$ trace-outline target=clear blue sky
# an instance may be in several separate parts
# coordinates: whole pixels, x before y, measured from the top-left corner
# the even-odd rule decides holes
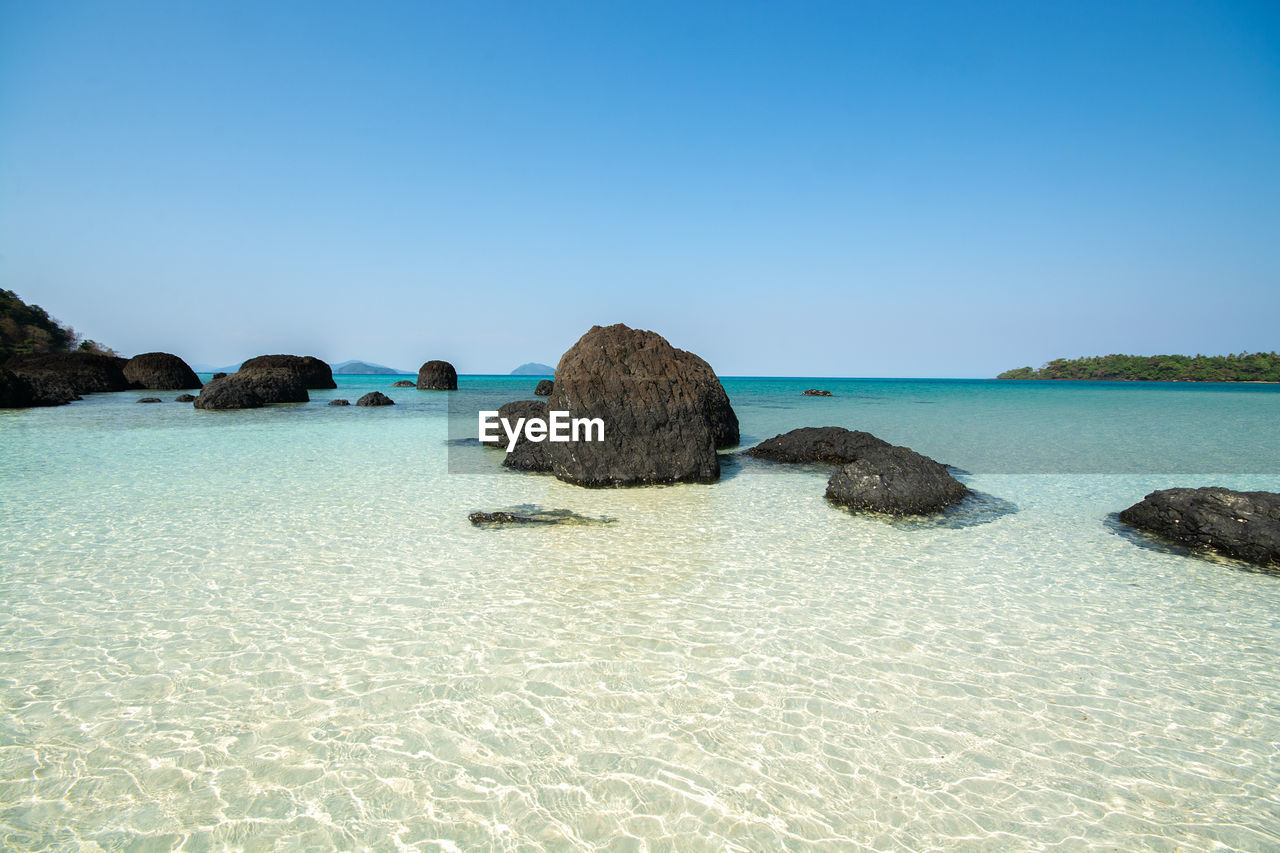
[[[593,323],[621,322],[657,330],[729,375],[982,376],[1064,355],[1280,350],[1280,4],[1151,2],[503,2],[0,2],[0,284],[122,353],[169,349],[196,363],[226,364],[261,352],[295,352],[414,368],[427,358],[449,358],[464,372],[505,372],[527,360],[552,362]]]

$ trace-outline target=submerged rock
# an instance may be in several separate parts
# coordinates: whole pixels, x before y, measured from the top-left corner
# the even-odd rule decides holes
[[[339,398],[328,401],[328,406],[349,406],[350,404],[349,400]]]
[[[746,451],[746,455],[778,462],[795,463],[826,463],[845,464],[855,461],[869,449],[890,447],[889,443],[869,433],[829,426],[799,428],[766,440]]]
[[[568,412],[571,418],[601,418],[606,426],[604,440],[546,444],[552,472],[563,481],[590,487],[621,486],[685,482],[715,482],[721,473],[716,448],[735,445],[739,439],[737,417],[721,384],[710,365],[696,355],[673,347],[659,334],[618,325],[592,328],[561,358],[547,409]]]
[[[35,388],[62,389],[74,395],[127,390],[131,385],[122,372],[127,360],[119,357],[85,352],[16,355],[10,358],[4,366],[15,374],[24,378]]]
[[[393,383],[392,387],[401,388],[411,388],[415,387],[416,383],[411,380],[400,380]]]
[[[374,391],[366,394],[359,398],[356,405],[363,407],[373,407],[394,405],[394,401],[386,395],[378,391]]]
[[[808,389],[802,392],[802,395],[807,396],[813,396],[830,397],[834,395],[829,390],[814,389]]]
[[[1262,566],[1280,566],[1280,494],[1260,491],[1244,492],[1218,487],[1175,488],[1151,492],[1140,502],[1119,513],[1120,520],[1126,524],[1154,533],[1166,539],[1188,546],[1213,549],[1229,556]]]
[[[546,472],[551,470],[550,459],[547,452],[548,442],[533,442],[525,438],[522,431],[513,448],[505,457],[502,465],[516,470],[536,472]],[[519,419],[535,418],[545,420],[547,416],[548,406],[544,401],[522,400],[507,403],[499,408],[499,419],[506,419],[514,428]],[[505,433],[499,429],[503,449],[507,441]]]
[[[964,499],[968,492],[966,487],[950,475],[940,463],[904,447],[889,446],[881,447],[869,446],[859,453],[856,459],[837,470],[828,481],[826,496],[831,502],[856,510],[901,515],[921,515],[939,511]]]
[[[163,401],[159,398],[155,397],[145,397],[137,400],[138,403],[160,403]]]
[[[547,397],[554,391],[554,384],[553,380],[543,379],[538,382],[534,391],[535,396]]]
[[[256,408],[266,404],[308,402],[310,398],[301,376],[296,370],[283,368],[260,368],[247,372],[241,371],[217,380],[210,380],[194,403],[200,409],[229,409]]]
[[[241,374],[266,370],[279,369],[293,371],[298,375],[304,389],[333,389],[337,387],[330,366],[320,359],[313,356],[300,356],[284,354],[257,356],[243,363],[237,373]]]
[[[607,524],[613,522],[612,518],[592,518],[579,515],[567,509],[557,509],[545,510],[535,506],[524,506],[490,512],[477,511],[469,514],[468,518],[473,525],[483,527],[497,527],[507,525],[542,525],[563,524],[574,525],[597,524]]]
[[[182,394],[175,398],[176,402],[188,403],[196,401],[196,396],[189,394]]]
[[[457,390],[457,374],[455,368],[449,362],[438,360],[432,360],[423,364],[419,371],[416,384],[417,388],[423,390]]]
[[[184,360],[173,354],[158,352],[137,355],[127,361],[122,370],[124,376],[134,387],[152,390],[169,390],[198,389],[203,386],[196,374]]]

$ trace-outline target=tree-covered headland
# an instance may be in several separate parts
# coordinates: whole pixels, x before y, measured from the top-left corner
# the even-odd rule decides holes
[[[1275,352],[1257,353],[1243,353],[1215,356],[1158,355],[1142,356],[1116,354],[1072,359],[1054,359],[1037,370],[1027,366],[1003,372],[996,378],[1005,379],[1146,381],[1253,382],[1280,382],[1280,354]]]

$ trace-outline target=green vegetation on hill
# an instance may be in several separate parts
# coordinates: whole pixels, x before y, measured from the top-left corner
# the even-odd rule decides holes
[[[116,355],[115,351],[92,340],[83,340],[71,327],[61,325],[38,305],[27,305],[12,291],[0,289],[0,362],[18,354],[70,352],[74,349],[109,355]]]
[[[1037,370],[1030,367],[1022,367],[999,374],[999,379],[1038,379],[1140,381],[1196,381],[1219,382],[1260,381],[1280,382],[1280,353],[1246,353],[1220,356],[1197,356],[1173,355],[1139,356],[1118,354],[1072,359],[1054,359]]]

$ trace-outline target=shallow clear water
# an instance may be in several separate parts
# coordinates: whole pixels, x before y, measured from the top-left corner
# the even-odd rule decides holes
[[[799,425],[839,424],[868,430],[972,472],[967,483],[993,499],[935,523],[898,523],[846,514],[823,501],[824,473],[736,459],[718,485],[594,491],[500,469],[495,451],[446,446],[448,395],[388,388],[395,377],[341,377],[339,392],[312,392],[313,403],[237,413],[201,413],[184,404],[136,405],[136,393],[91,396],[67,408],[0,413],[0,847],[7,849],[506,849],[762,850],[767,849],[1275,849],[1280,846],[1280,576],[1155,546],[1120,530],[1108,516],[1161,486],[1211,484],[1280,490],[1280,392],[1276,388],[824,380],[726,380],[749,443]],[[466,513],[526,504],[615,519],[611,524],[480,530]],[[524,396],[533,379],[465,377],[454,407]],[[380,388],[399,403],[388,409],[328,408],[323,401]],[[449,474],[447,453],[467,455],[483,474]],[[799,389],[828,386],[837,398],[799,398]]]

